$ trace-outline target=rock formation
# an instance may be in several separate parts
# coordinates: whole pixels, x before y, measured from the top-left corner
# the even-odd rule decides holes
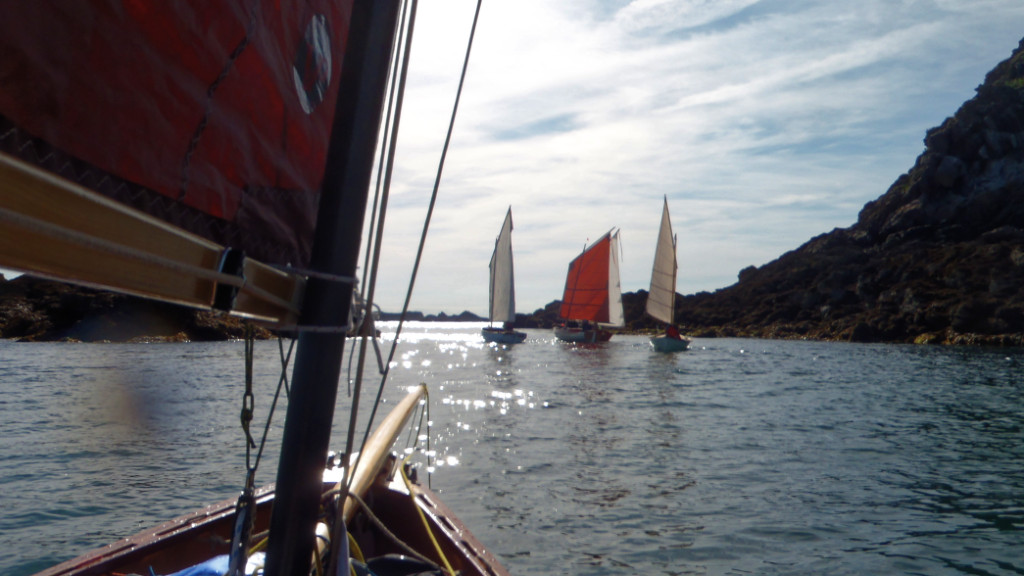
[[[185,308],[170,304],[149,301],[129,296],[24,276],[6,282],[0,274],[0,337],[30,341],[211,341],[244,337],[244,326],[239,319],[211,312]],[[263,338],[271,336],[266,330],[258,329],[257,336]]]
[[[926,132],[926,148],[910,171],[897,179],[883,196],[865,205],[855,225],[823,234],[762,267],[741,270],[738,284],[717,291],[685,297],[677,302],[678,318],[695,334],[869,341],[959,343],[1021,345],[1024,332],[1024,40],[1011,57],[991,71],[974,96],[940,126]]]

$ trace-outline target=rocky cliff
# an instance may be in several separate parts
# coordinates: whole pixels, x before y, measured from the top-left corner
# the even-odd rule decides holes
[[[214,341],[244,337],[245,328],[239,319],[220,314],[186,308],[170,304],[149,301],[129,296],[24,276],[7,281],[0,274],[0,337],[30,341]],[[270,337],[269,332],[258,328],[258,338]]]
[[[899,177],[882,197],[864,206],[855,225],[815,237],[802,246],[761,267],[741,270],[738,284],[717,291],[685,297],[678,302],[678,318],[694,334],[867,341],[959,343],[1021,345],[1024,328],[1024,40],[1011,57],[990,72],[976,94],[940,126],[926,132],[925,149],[909,172]]]

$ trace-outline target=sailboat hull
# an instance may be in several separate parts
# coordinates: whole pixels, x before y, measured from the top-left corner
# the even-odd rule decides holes
[[[572,343],[591,343],[604,342],[610,340],[613,335],[611,331],[600,329],[584,329],[579,327],[565,326],[556,326],[554,329],[555,336],[560,340]]]
[[[235,500],[231,499],[207,507],[63,563],[36,576],[96,576],[118,574],[169,574],[203,562],[214,556],[228,554],[234,520]],[[507,571],[432,491],[420,484],[415,484],[412,495],[397,487],[374,488],[375,512],[398,536],[418,550],[428,550],[426,529],[408,519],[416,517],[415,509],[419,508],[430,523],[430,531],[437,537],[453,567],[467,575],[508,575]],[[257,491],[257,508],[254,534],[268,529],[274,493],[270,486]],[[371,550],[380,555],[388,551],[380,546],[381,538],[364,534],[360,546],[366,554]],[[324,483],[325,492],[334,487],[334,483]]]
[[[507,576],[508,572],[429,488],[412,477],[405,483],[390,449],[420,397],[414,392],[395,408],[382,423],[359,459],[353,474],[352,491],[369,504],[373,514],[400,540],[438,564],[444,564],[431,540],[438,542],[448,563],[459,573],[469,576]],[[110,576],[116,574],[171,574],[228,554],[234,528],[236,500],[230,499],[177,518],[41,572],[36,576]],[[373,525],[362,509],[349,512],[350,506],[346,506],[347,527],[366,558],[405,553]],[[273,485],[257,490],[253,534],[268,530],[275,495]],[[342,471],[337,468],[328,468],[321,488],[325,495],[336,488]]]
[[[653,347],[656,352],[675,352],[687,350],[691,341],[685,338],[681,339],[670,338],[665,336],[658,337],[652,337],[650,340]]]
[[[489,327],[482,328],[482,336],[485,342],[503,344],[515,344],[525,342],[527,335],[525,332]]]

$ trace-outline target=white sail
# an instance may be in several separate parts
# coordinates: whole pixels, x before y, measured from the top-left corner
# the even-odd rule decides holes
[[[619,233],[617,230],[610,240],[608,276],[608,308],[609,318],[608,322],[610,326],[620,327],[625,325],[620,282],[619,265]]]
[[[650,316],[669,324],[674,323],[674,304],[676,289],[677,266],[676,257],[676,243],[672,231],[667,202],[667,197],[665,200],[652,271],[650,290],[646,305],[646,311]]]
[[[489,265],[490,273],[490,295],[489,318],[492,323],[515,322],[515,306],[513,260],[511,240],[511,234],[513,227],[510,207],[495,244],[495,248]]]

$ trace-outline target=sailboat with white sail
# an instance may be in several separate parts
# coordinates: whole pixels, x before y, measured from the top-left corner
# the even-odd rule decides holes
[[[614,332],[608,329],[624,327],[624,316],[619,275],[619,230],[614,228],[590,245],[569,264],[564,291],[559,313],[564,322],[554,327],[554,334],[560,340],[576,343],[596,343],[610,340]]]
[[[355,432],[362,375],[357,373],[343,457],[329,457],[334,414],[364,222],[379,135],[393,145],[398,116],[384,117],[388,87],[400,94],[417,4],[402,6],[400,0],[341,0],[331,3],[257,3],[235,0],[201,3],[80,2],[71,6],[59,0],[38,0],[7,5],[0,23],[0,51],[6,73],[0,85],[0,266],[37,275],[238,316],[299,337],[291,378],[285,361],[280,382],[290,382],[276,483],[257,489],[258,464],[249,465],[251,405],[242,397],[245,467],[239,466],[241,496],[196,511],[43,571],[45,575],[183,574],[280,575],[375,573],[506,575],[507,571],[393,451],[395,441],[425,401],[425,388],[416,388],[359,444]],[[374,302],[372,287],[363,297],[369,314]],[[364,355],[370,338],[361,338],[357,346]]]
[[[677,237],[673,234],[666,195],[664,201],[663,210],[656,247],[649,293],[645,308],[646,314],[666,324],[666,333],[660,336],[652,337],[651,342],[655,350],[661,352],[672,352],[686,350],[690,344],[690,340],[681,336],[674,322],[677,273],[678,268],[676,255]]]
[[[524,342],[527,336],[525,332],[514,330],[515,316],[515,299],[513,257],[511,238],[513,226],[511,207],[509,208],[496,242],[489,265],[490,276],[489,285],[489,317],[490,325],[482,329],[482,337],[487,342],[503,344],[512,344]],[[493,323],[500,323],[501,327],[495,327]]]

